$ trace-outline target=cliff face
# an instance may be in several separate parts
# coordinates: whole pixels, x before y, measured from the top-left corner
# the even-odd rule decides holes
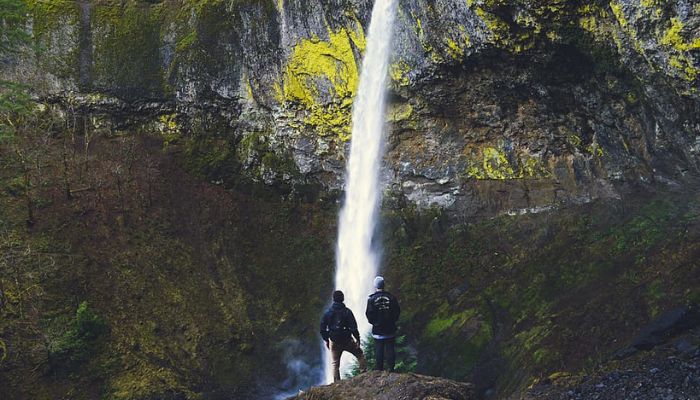
[[[385,176],[392,190],[423,207],[438,204],[462,216],[545,209],[568,203],[584,203],[596,198],[619,197],[630,184],[655,182],[673,184],[697,171],[700,130],[698,118],[699,41],[700,10],[688,1],[551,1],[488,1],[401,2],[396,30],[392,68],[392,99]],[[330,189],[340,188],[350,129],[350,115],[372,2],[364,1],[266,1],[146,2],[133,1],[31,2],[31,29],[42,53],[29,54],[2,72],[32,84],[38,94],[76,110],[101,116],[94,129],[114,129],[140,114],[156,125],[167,139],[196,145],[219,140],[246,175],[268,183],[319,183]],[[217,165],[208,166],[214,180],[231,178],[217,174]]]
[[[100,397],[131,399],[263,396],[260,385],[294,389],[309,383],[320,357],[315,327],[332,282],[335,219],[350,136],[350,116],[372,3],[352,0],[27,1],[31,46],[2,58],[0,79],[24,82],[43,104],[25,123],[36,128],[15,153],[0,143],[0,249],[0,372],[9,383],[0,392],[14,398]],[[401,323],[421,372],[476,382],[478,392],[510,394],[546,373],[591,365],[664,308],[698,299],[699,205],[695,184],[700,158],[700,8],[691,1],[420,0],[400,2],[391,72],[387,152],[383,171],[387,195],[382,219],[385,275],[406,309]],[[26,208],[35,213],[30,229],[26,229]]]

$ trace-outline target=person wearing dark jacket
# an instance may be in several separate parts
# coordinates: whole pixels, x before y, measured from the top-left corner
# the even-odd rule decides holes
[[[367,302],[366,315],[369,322],[372,326],[372,335],[375,340],[375,347],[376,361],[375,370],[384,370],[384,357],[386,351],[387,367],[390,372],[394,372],[395,360],[395,339],[397,327],[396,324],[400,314],[400,306],[395,296],[384,290],[385,283],[383,277],[377,276],[374,281],[376,292],[370,295]]]
[[[331,351],[334,382],[340,380],[340,359],[343,352],[346,351],[352,354],[357,358],[361,372],[366,372],[366,361],[361,347],[360,336],[358,329],[356,320],[351,310],[344,305],[344,293],[338,290],[333,293],[333,303],[329,309],[324,313],[320,326],[320,333],[324,341],[327,348]]]

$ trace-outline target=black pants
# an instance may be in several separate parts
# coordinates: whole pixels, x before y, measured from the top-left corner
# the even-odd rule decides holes
[[[388,371],[393,372],[395,364],[395,338],[390,338],[388,339],[375,339],[375,349],[376,361],[375,370],[384,370],[384,356],[386,350],[387,367]]]

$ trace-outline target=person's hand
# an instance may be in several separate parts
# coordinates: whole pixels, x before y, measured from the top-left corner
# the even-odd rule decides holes
[[[325,344],[326,347],[329,351],[330,349],[330,347],[328,339],[327,341],[326,339]]]

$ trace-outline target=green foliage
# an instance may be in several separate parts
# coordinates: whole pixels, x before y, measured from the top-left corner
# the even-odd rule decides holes
[[[29,36],[24,28],[27,10],[24,2],[20,0],[0,0],[0,58],[7,54],[18,51],[19,47],[28,42]],[[0,80],[0,144],[4,141],[11,139],[14,135],[16,130],[12,123],[12,119],[16,114],[26,112],[29,101],[29,97],[26,92],[25,87],[17,83]]]
[[[17,128],[14,122],[17,116],[29,113],[31,107],[30,98],[25,86],[16,83],[4,81],[0,81],[0,144],[13,138],[17,132]]]
[[[395,348],[396,359],[395,366],[395,372],[404,373],[416,371],[417,361],[415,350],[410,347],[406,335],[401,335],[396,337]],[[376,357],[375,340],[371,334],[367,334],[362,345],[364,355],[367,362],[368,370],[372,370],[376,362]],[[350,375],[355,376],[360,375],[359,365],[356,361],[353,365]],[[386,367],[386,357],[385,359],[385,369]]]
[[[687,302],[692,305],[696,306],[700,306],[700,289],[690,289],[688,290],[687,291]]]
[[[395,370],[398,372],[415,372],[417,365],[417,360],[415,352],[408,345],[408,341],[406,335],[401,335],[396,338],[396,359]]]
[[[73,318],[59,317],[48,322],[47,349],[50,363],[52,367],[70,367],[78,365],[88,359],[97,339],[107,332],[107,326],[101,317],[90,308],[88,302],[82,301],[78,307]]]
[[[29,36],[24,29],[24,23],[26,20],[26,15],[27,11],[25,3],[21,0],[0,0],[0,28],[3,28],[0,32],[0,55],[16,51],[19,45],[28,41]]]

